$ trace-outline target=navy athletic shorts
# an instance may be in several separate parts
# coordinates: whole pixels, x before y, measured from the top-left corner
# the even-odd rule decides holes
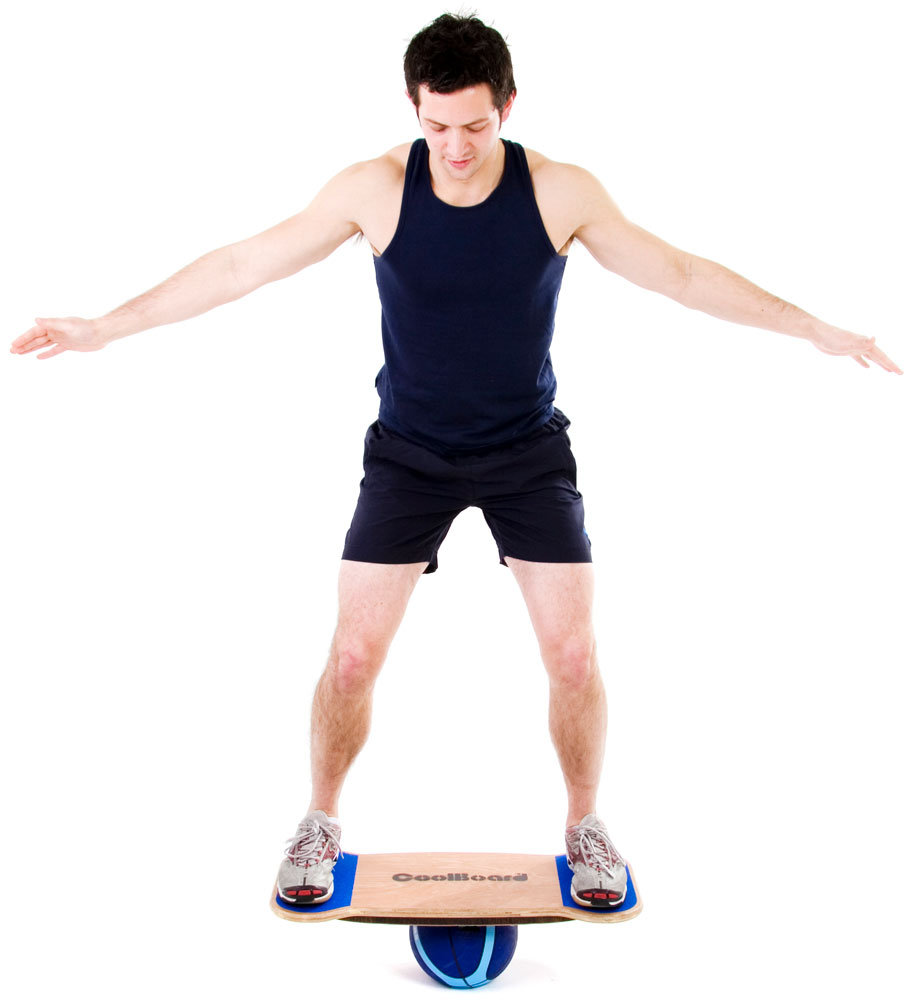
[[[502,564],[508,558],[547,563],[591,563],[590,541],[584,529],[583,499],[576,487],[576,466],[567,433],[568,419],[558,410],[535,434],[513,443],[477,454],[444,456],[401,437],[377,421],[369,428],[365,439],[364,476],[356,509],[345,543],[342,559],[387,564],[428,563],[426,574],[437,570],[437,552],[456,516],[468,507],[480,508],[497,544]]]

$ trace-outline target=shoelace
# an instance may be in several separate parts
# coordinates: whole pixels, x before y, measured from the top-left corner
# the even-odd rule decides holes
[[[324,827],[317,820],[311,820],[306,827],[289,840],[285,853],[286,857],[297,866],[308,868],[312,865],[319,864],[329,856],[336,857],[344,857],[338,840],[331,831]]]
[[[593,827],[582,827],[579,832],[578,845],[585,865],[600,872],[611,873],[616,866],[624,862],[609,838],[598,829]]]

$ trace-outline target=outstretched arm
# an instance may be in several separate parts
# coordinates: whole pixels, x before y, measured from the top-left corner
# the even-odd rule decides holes
[[[36,318],[35,325],[11,343],[11,353],[26,354],[45,348],[38,358],[43,360],[67,351],[97,351],[112,341],[148,329],[188,319],[246,295],[262,285],[290,275],[322,259],[360,230],[355,220],[364,164],[355,166],[334,178],[304,211],[255,236],[207,253],[148,291],[99,318]]]
[[[870,360],[890,372],[902,374],[901,369],[876,346],[874,337],[867,338],[827,324],[793,305],[767,292],[722,265],[675,248],[626,219],[599,183],[584,171],[575,169],[575,183],[579,216],[584,220],[573,233],[604,267],[647,289],[660,292],[688,307],[700,310],[721,319],[806,339],[825,354],[850,356],[865,368]]]

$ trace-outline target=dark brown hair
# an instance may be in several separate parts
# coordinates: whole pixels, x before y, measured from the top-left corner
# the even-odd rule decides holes
[[[419,104],[419,88],[423,85],[435,93],[447,94],[485,83],[491,87],[494,106],[500,114],[516,89],[509,50],[503,36],[474,16],[443,14],[413,37],[404,56],[404,70],[408,94],[417,108]]]

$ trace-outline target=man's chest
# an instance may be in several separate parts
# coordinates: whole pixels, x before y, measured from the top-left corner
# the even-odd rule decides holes
[[[403,202],[403,182],[396,186],[391,185],[389,189],[366,201],[359,224],[375,255],[380,257],[391,244],[399,226]],[[547,192],[542,193],[536,192],[536,204],[546,236],[554,251],[563,256],[567,254],[574,237],[572,222],[560,201],[549,197]],[[430,228],[434,235],[430,241],[439,246],[446,246],[449,240],[463,237],[462,233],[456,238],[445,221]],[[486,242],[491,242],[492,233],[483,226],[478,226],[476,235],[479,253],[484,252]]]

